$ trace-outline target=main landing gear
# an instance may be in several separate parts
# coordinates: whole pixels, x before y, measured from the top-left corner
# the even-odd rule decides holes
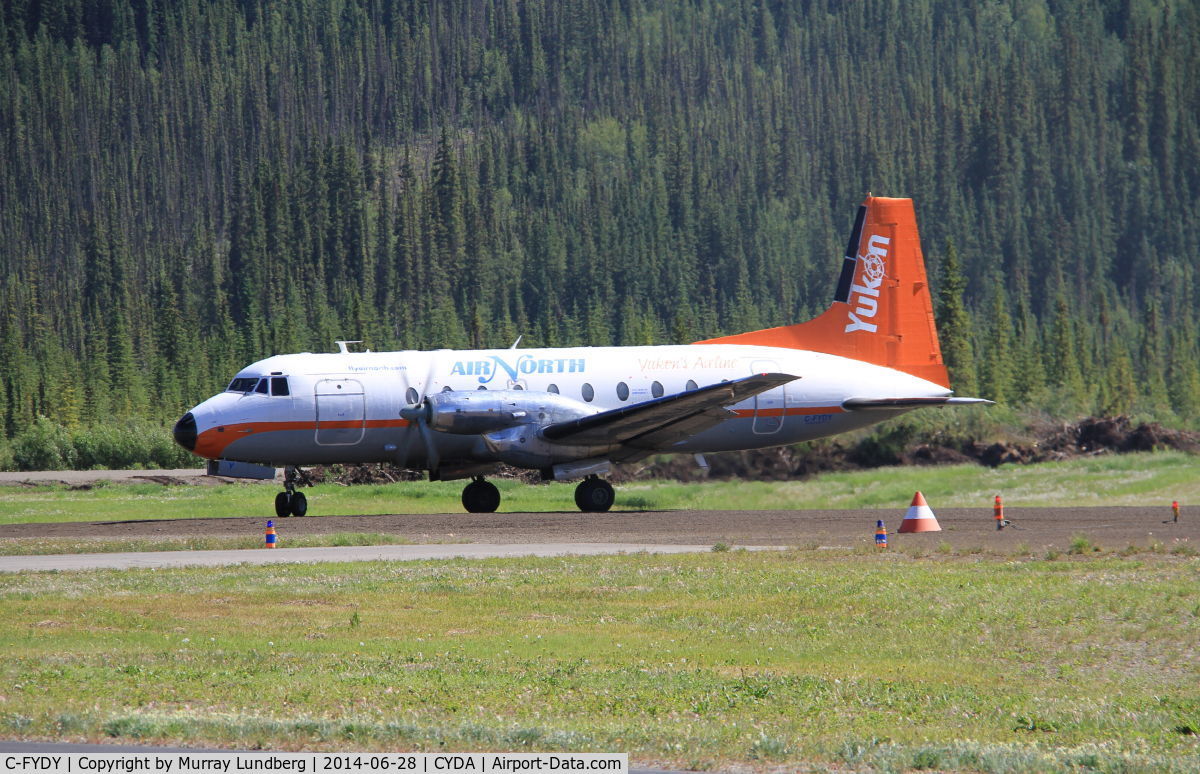
[[[480,476],[473,479],[463,490],[461,500],[464,507],[469,513],[494,513],[500,505],[501,496],[497,487]]]
[[[607,512],[613,505],[615,498],[614,488],[608,482],[593,475],[586,478],[577,485],[575,492],[575,503],[582,512]],[[493,513],[498,509],[501,499],[500,493],[496,486],[480,476],[473,479],[463,490],[461,499],[464,509],[472,513]]]
[[[593,475],[586,478],[577,485],[575,492],[575,501],[579,509],[584,512],[607,512],[614,503],[615,495],[613,487],[606,481]]]
[[[291,516],[301,517],[306,515],[307,509],[307,500],[303,493],[295,491],[300,472],[296,466],[285,466],[285,491],[278,494],[275,499],[275,512],[279,518]]]

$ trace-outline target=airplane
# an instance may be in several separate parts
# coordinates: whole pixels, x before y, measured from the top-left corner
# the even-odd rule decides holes
[[[953,396],[941,354],[912,199],[868,196],[857,212],[831,307],[807,322],[678,345],[654,346],[525,348],[463,350],[354,352],[342,341],[336,353],[302,353],[267,357],[239,371],[225,390],[192,408],[174,426],[173,437],[180,446],[209,460],[209,474],[271,479],[284,467],[284,489],[274,500],[278,517],[307,514],[306,495],[295,490],[303,465],[386,463],[428,472],[429,480],[470,479],[460,497],[467,512],[490,513],[500,507],[500,491],[485,478],[501,464],[539,471],[544,480],[578,480],[574,502],[584,512],[607,512],[616,499],[612,485],[604,479],[614,465],[666,453],[702,454],[792,444],[862,428],[922,407],[992,403],[988,400]]]

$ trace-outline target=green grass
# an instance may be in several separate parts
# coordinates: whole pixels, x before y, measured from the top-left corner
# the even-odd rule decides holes
[[[25,522],[52,522],[235,517],[272,517],[274,496],[282,488],[276,483],[239,483],[220,486],[105,483],[90,489],[75,489],[61,485],[0,487],[0,525]],[[339,515],[462,512],[461,495],[464,482],[419,482],[349,487],[327,483],[304,489],[311,515]],[[575,510],[572,489],[566,485],[528,486],[516,480],[495,480],[504,495],[506,510]]]
[[[1005,465],[995,470],[975,465],[889,468],[823,475],[808,480],[780,482],[714,481],[701,483],[635,482],[618,486],[616,510],[705,509],[717,510],[892,507],[909,501],[917,489],[943,507],[990,507],[993,495],[1001,492],[1008,506],[1130,505],[1177,500],[1186,503],[1200,502],[1200,457],[1172,451],[1150,454],[1110,455],[1029,466]],[[110,483],[87,490],[73,490],[64,486],[0,487],[0,525],[13,523],[243,516],[270,517],[276,484],[240,484],[225,486],[170,486]],[[306,490],[312,516],[367,514],[460,512],[462,482],[407,482],[374,486],[319,485]],[[501,511],[574,511],[573,484],[561,483],[533,486],[510,480],[496,480],[503,496]]]
[[[0,556],[161,551],[226,550],[235,549],[256,549],[264,547],[263,537],[194,537],[155,537],[131,539],[49,538],[0,538]],[[277,547],[361,546],[395,544],[402,545],[413,544],[411,540],[395,534],[379,533],[333,533],[317,535],[293,535],[277,543]]]
[[[672,767],[727,768],[736,763],[784,770],[812,763],[858,770],[965,769],[976,771],[1196,771],[1200,761],[1194,730],[1200,728],[1200,568],[1193,559],[1166,553],[1019,560],[947,553],[919,560],[900,554],[816,551],[755,553],[735,551],[689,555],[309,565],[6,575],[0,584],[0,736],[92,739],[274,748],[629,751],[634,761]]]

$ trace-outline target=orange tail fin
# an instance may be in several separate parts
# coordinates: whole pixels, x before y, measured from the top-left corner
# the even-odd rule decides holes
[[[740,344],[802,349],[842,356],[890,367],[949,388],[949,377],[943,363],[912,200],[868,196],[860,208],[851,234],[833,304],[821,315],[807,322],[702,341],[695,344]]]

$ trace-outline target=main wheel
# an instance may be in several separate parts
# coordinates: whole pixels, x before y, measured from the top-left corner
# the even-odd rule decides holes
[[[492,483],[482,479],[478,479],[473,481],[464,488],[462,495],[462,504],[467,511],[473,513],[491,513],[496,511],[501,501],[501,496],[497,487]]]
[[[290,510],[292,515],[299,517],[305,516],[307,512],[307,501],[305,495],[300,492],[296,492],[291,496]]]
[[[284,491],[277,494],[274,505],[276,514],[280,518],[291,516],[291,505],[292,495],[288,492]]]
[[[615,499],[615,493],[612,486],[607,481],[597,478],[588,478],[581,482],[575,490],[575,501],[579,509],[584,512],[607,512],[613,504]]]

